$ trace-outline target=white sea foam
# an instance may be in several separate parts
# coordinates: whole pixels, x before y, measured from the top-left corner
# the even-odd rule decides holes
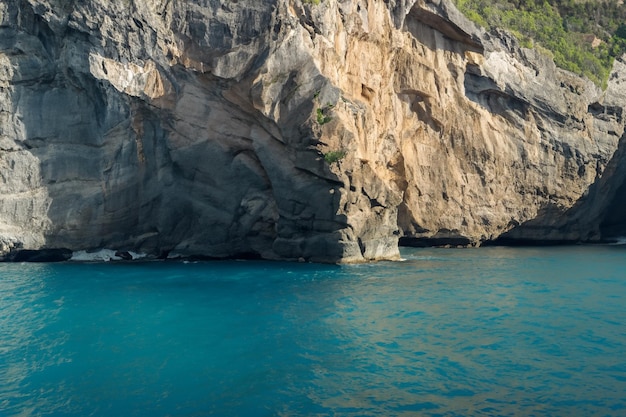
[[[102,249],[96,252],[79,251],[74,252],[70,260],[73,261],[100,261],[121,260],[120,257],[115,256],[115,251],[108,249]]]
[[[122,260],[123,258],[119,256],[115,256],[117,251],[109,249],[102,249],[93,252],[81,251],[74,252],[70,260],[71,261],[75,261],[90,262],[88,261],[104,262]],[[141,259],[146,257],[147,255],[128,251],[129,255],[130,254],[133,260]]]

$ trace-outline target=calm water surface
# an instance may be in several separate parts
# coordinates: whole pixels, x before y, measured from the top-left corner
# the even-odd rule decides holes
[[[405,262],[345,266],[252,262],[97,264],[0,264],[0,416],[8,416],[466,416],[626,416],[626,247],[620,246],[527,249],[489,248],[474,250],[404,249]]]

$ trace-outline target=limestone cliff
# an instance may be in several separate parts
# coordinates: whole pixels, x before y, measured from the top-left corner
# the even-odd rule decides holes
[[[259,256],[264,258],[354,262],[398,257],[397,242],[478,244],[523,231],[520,238],[555,239],[600,239],[599,220],[573,233],[557,224],[603,175],[624,132],[622,83],[626,74],[618,64],[605,93],[589,82],[556,68],[549,58],[520,47],[506,33],[484,33],[461,15],[448,0],[323,0],[318,3],[300,0],[248,1],[193,0],[182,2],[167,0],[0,0],[0,252],[9,255],[20,249],[64,248],[75,250],[110,248],[166,256]],[[535,220],[539,226],[523,229]]]

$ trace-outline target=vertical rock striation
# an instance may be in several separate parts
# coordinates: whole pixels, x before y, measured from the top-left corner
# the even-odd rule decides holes
[[[112,248],[165,256],[255,257],[340,262],[398,258],[398,238],[409,244],[477,244],[498,239],[582,240],[602,238],[600,215],[576,229],[563,224],[591,184],[606,181],[609,163],[624,132],[623,102],[619,87],[624,75],[619,63],[604,93],[588,81],[556,68],[551,60],[534,51],[520,48],[506,33],[484,33],[465,18],[446,0],[391,1],[323,0],[318,4],[299,0],[229,2],[210,0],[175,2],[168,0],[118,1],[0,0],[0,253],[10,254],[20,249],[67,248],[73,250]]]

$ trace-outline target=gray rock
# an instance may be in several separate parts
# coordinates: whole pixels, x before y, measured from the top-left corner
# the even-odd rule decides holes
[[[318,5],[296,0],[229,2],[206,0],[175,2],[159,0],[125,1],[0,0],[0,251],[52,249],[89,250],[108,248],[170,257],[200,255],[212,257],[255,256],[272,259],[348,262],[398,258],[398,238],[408,241],[479,244],[509,233],[512,239],[534,220],[538,226],[523,236],[535,239],[572,237],[564,225],[577,202],[593,194],[589,187],[619,175],[616,150],[624,131],[621,63],[604,93],[588,81],[556,68],[549,58],[522,48],[505,32],[486,33],[463,17],[448,0],[369,2],[324,0]],[[582,229],[598,231],[611,210],[597,208],[596,220],[583,226],[577,238],[588,236]]]

